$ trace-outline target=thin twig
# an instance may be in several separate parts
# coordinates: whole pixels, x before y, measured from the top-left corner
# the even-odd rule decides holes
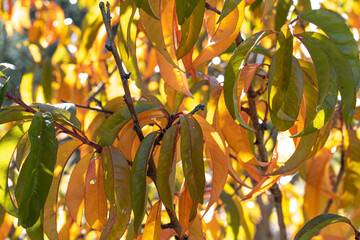
[[[219,16],[221,13],[221,11],[220,11],[216,8],[212,6],[208,3],[206,1],[205,6],[205,8],[208,10],[210,10],[218,14]]]
[[[95,143],[96,142],[91,141],[85,136],[83,136],[76,131],[72,131],[60,124],[55,121],[54,120],[54,125],[64,133],[65,133],[78,139],[83,142],[83,143],[92,147],[97,150],[100,154],[102,151],[102,147]],[[26,104],[21,100],[17,98],[16,98],[9,93],[6,93],[6,97],[11,101],[25,108],[26,111],[35,114],[37,111],[32,108]]]
[[[96,95],[100,93],[104,88],[105,85],[104,82],[100,82],[96,87],[96,89],[94,93],[92,93],[92,95],[88,98],[87,102],[88,102],[89,105],[90,103],[94,98],[95,100]]]
[[[117,50],[111,28],[110,5],[107,1],[107,11],[105,11],[105,6],[103,2],[100,2],[99,6],[101,11],[108,38],[109,38],[110,45],[106,44],[106,49],[111,52],[115,60],[118,70],[120,74],[123,87],[125,94],[125,101],[128,108],[131,114],[132,119],[134,123],[134,128],[139,138],[141,142],[144,137],[135,110],[130,91],[128,83],[129,78],[131,73],[126,73],[121,63],[123,63]]]
[[[105,109],[101,109],[90,107],[85,105],[77,104],[73,104],[77,107],[91,110],[99,112],[110,113],[108,114],[112,114],[115,112]],[[61,101],[61,102],[66,103],[68,103],[68,101],[62,100]]]

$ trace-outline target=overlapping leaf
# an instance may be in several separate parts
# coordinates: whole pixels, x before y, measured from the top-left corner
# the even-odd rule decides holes
[[[112,145],[118,133],[127,122],[131,119],[131,115],[129,110],[128,110],[127,106],[123,106],[120,110],[116,112],[106,120],[101,129],[98,138],[99,145],[103,146],[108,145]],[[134,103],[135,111],[138,114],[147,111],[153,110],[160,109],[159,107],[149,102],[143,102],[139,101]]]
[[[23,138],[27,131],[30,126],[29,122],[22,125],[17,125],[13,128],[1,138],[0,143],[1,158],[0,159],[0,203],[6,212],[14,216],[17,216],[17,209],[12,200],[8,187],[8,175],[9,165],[15,150],[19,141]]]
[[[23,190],[19,204],[19,210],[18,214],[19,220],[19,224],[27,228],[33,226],[38,219],[43,210],[53,177],[53,173],[56,160],[58,143],[56,139],[53,119],[50,113],[45,113],[37,112],[34,116],[28,133],[31,145],[30,153],[25,161],[27,165],[25,171],[21,170],[19,178],[23,175],[24,176]]]
[[[131,199],[134,215],[134,231],[136,235],[143,220],[145,214],[147,198],[147,184],[146,179],[149,159],[151,158],[152,151],[154,147],[154,142],[158,132],[152,132],[144,138],[139,147],[136,154],[132,167],[130,178],[130,193]]]
[[[115,209],[116,219],[112,224],[109,220],[105,226],[105,230],[109,224],[108,231],[103,231],[102,237],[105,239],[117,239],[123,235],[127,227],[130,220],[131,211],[130,190],[130,171],[129,164],[119,149],[111,146],[105,146],[102,153],[103,159],[104,179],[105,187],[105,191],[111,204],[111,205],[115,204]]]
[[[247,129],[251,129],[242,119],[238,109],[239,109],[238,99],[237,94],[238,76],[240,71],[246,64],[246,62],[251,52],[258,42],[263,38],[273,32],[271,31],[263,31],[253,35],[241,43],[236,49],[233,53],[226,68],[224,76],[224,93],[225,103],[228,110],[232,117],[238,121],[240,125]]]
[[[198,122],[190,115],[181,115],[180,118],[181,147],[181,154],[183,170],[186,183],[190,194],[193,201],[193,205],[196,207],[198,203],[203,203],[203,197],[205,185],[205,178],[203,156],[203,136],[201,128]],[[191,220],[196,216],[196,212],[192,212],[190,218]]]
[[[58,152],[62,153],[57,155],[56,164],[54,170],[54,174],[49,193],[45,203],[44,210],[44,231],[49,238],[54,239],[58,239],[57,226],[58,193],[60,182],[65,166],[69,159],[77,148],[83,143],[77,140],[71,140],[59,146]]]
[[[161,223],[161,207],[162,205],[161,201],[157,201],[151,209],[144,228],[142,240],[147,240],[160,239]]]

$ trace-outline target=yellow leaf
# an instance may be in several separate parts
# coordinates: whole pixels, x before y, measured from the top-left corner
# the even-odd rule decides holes
[[[144,228],[142,240],[147,240],[160,239],[161,221],[161,209],[162,205],[161,201],[157,201],[151,209]]]
[[[58,151],[56,163],[54,169],[54,173],[53,178],[49,192],[45,203],[44,210],[44,231],[50,239],[58,239],[57,228],[57,216],[58,202],[57,204],[58,197],[58,193],[60,182],[64,168],[69,159],[77,148],[83,143],[77,140],[73,140],[65,143],[59,146]]]
[[[107,222],[107,199],[105,193],[103,179],[103,174],[102,167],[101,158],[95,158],[90,164],[86,174],[85,185],[85,197],[84,201],[85,209],[85,217],[89,225],[93,228],[97,230],[102,230]]]
[[[193,201],[192,200],[185,181],[184,182],[181,191],[179,201],[179,221],[182,228],[182,233],[185,233],[188,229],[194,220],[195,218],[193,219],[189,222],[192,210],[193,205]]]

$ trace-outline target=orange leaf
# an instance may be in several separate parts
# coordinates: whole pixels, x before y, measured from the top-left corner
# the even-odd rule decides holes
[[[184,182],[181,191],[179,201],[179,221],[182,228],[182,233],[185,233],[188,229],[195,218],[193,219],[189,222],[191,213],[192,212],[193,202],[189,192],[185,180]]]
[[[65,143],[59,146],[58,151],[60,154],[57,155],[56,163],[54,169],[54,173],[52,183],[45,203],[44,210],[44,231],[50,239],[58,239],[57,228],[57,216],[58,202],[57,204],[58,197],[58,193],[60,182],[64,168],[69,159],[82,143],[77,140],[73,140]]]
[[[236,8],[218,24],[217,30],[209,30],[209,41],[206,47],[202,50],[193,63],[193,68],[194,68],[207,61],[212,59],[220,54],[226,50],[235,40],[239,33],[242,22],[244,18],[245,6],[245,1],[241,1],[237,8]],[[224,21],[229,21],[228,25],[224,24]]]
[[[324,148],[313,157],[313,158],[308,160],[306,168],[307,168],[306,180],[304,200],[304,211],[308,219],[311,219],[320,214],[324,209],[320,208],[321,193],[323,182],[324,175],[326,171],[329,171],[329,162],[331,158],[332,154],[330,149]]]
[[[206,209],[203,215],[205,215],[212,205],[216,202],[220,195],[223,189],[227,179],[228,171],[228,161],[229,156],[225,148],[225,143],[222,139],[217,131],[203,118],[199,115],[195,114],[194,116],[200,125],[202,129],[203,135],[207,146],[210,153],[211,162],[213,172],[212,187],[209,201]]]
[[[85,186],[85,197],[84,201],[85,205],[85,216],[88,224],[93,228],[97,230],[102,230],[107,222],[107,199],[105,193],[103,179],[103,174],[101,160],[100,158],[95,158],[90,164],[86,175]]]
[[[174,229],[172,228],[166,228],[168,229],[161,230],[160,233],[160,240],[168,240],[172,238],[172,237],[176,235],[176,233]]]
[[[197,215],[194,219],[194,220],[190,226],[189,231],[189,239],[205,239],[204,234],[202,228],[202,222],[199,216]]]
[[[80,160],[75,167],[71,175],[69,182],[67,191],[65,196],[66,204],[69,210],[70,214],[78,225],[81,225],[84,205],[85,186],[85,182],[86,172],[89,166],[91,160],[94,154],[93,152],[86,155],[82,158]]]
[[[158,239],[160,238],[161,222],[161,209],[162,205],[161,201],[159,201],[155,203],[155,204],[151,209],[144,228],[142,240],[149,240]]]

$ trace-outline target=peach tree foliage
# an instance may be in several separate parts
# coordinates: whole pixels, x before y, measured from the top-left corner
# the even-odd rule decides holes
[[[25,229],[30,239],[73,239],[79,236],[96,236],[101,239],[169,239],[174,236],[178,239],[251,239],[269,233],[280,238],[310,239],[315,235],[345,239],[351,236],[360,239],[358,229],[360,224],[358,196],[360,184],[359,164],[360,160],[359,110],[356,106],[356,94],[360,87],[360,69],[358,45],[347,23],[339,13],[325,8],[311,10],[310,1],[300,1],[296,7],[292,1],[198,0],[112,0],[109,4],[79,1],[79,7],[87,10],[80,27],[68,22],[62,7],[54,1],[4,1],[0,5],[0,18],[7,36],[3,42],[17,49],[9,40],[17,34],[25,38],[19,51],[29,57],[31,62],[22,73],[13,63],[0,63],[0,121],[1,125],[0,154],[0,229],[7,236],[12,225],[16,230],[14,236]],[[360,4],[346,0],[344,9],[353,28],[360,30],[359,17],[354,9]],[[304,196],[297,193],[296,181],[279,185],[279,178],[294,174],[305,183]],[[264,204],[271,210],[275,205],[280,232],[268,231],[262,226],[269,226],[270,212],[264,208]],[[322,228],[336,222],[347,222],[351,227],[336,232]],[[293,201],[298,208],[289,210]]]

